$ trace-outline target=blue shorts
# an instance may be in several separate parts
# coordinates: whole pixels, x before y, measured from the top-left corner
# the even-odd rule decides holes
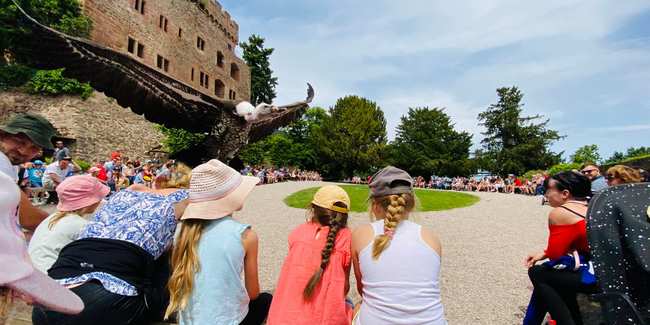
[[[42,182],[31,182],[30,185],[30,187],[37,188],[42,188],[43,186]]]

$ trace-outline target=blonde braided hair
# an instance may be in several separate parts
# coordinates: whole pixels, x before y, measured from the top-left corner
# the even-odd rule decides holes
[[[384,234],[376,236],[374,240],[372,252],[372,259],[377,260],[381,254],[386,248],[390,242],[399,222],[407,216],[415,208],[416,202],[416,196],[412,193],[406,193],[398,195],[389,195],[380,197],[372,198],[372,205],[375,204],[383,208],[386,213],[384,220]]]

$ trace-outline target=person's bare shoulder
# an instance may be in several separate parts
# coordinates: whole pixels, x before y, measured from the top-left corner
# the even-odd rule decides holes
[[[563,208],[558,207],[558,208],[553,209],[549,215],[549,224],[554,225],[562,225],[573,224],[579,221],[585,219]],[[586,208],[581,208],[573,208],[574,211],[581,214],[586,215]]]
[[[424,227],[421,227],[421,237],[424,243],[431,248],[441,257],[442,257],[441,243],[439,239],[435,234]]]
[[[351,239],[351,243],[353,251],[359,252],[373,241],[374,237],[374,230],[371,224],[366,224],[368,225],[363,225],[355,228],[352,233]]]

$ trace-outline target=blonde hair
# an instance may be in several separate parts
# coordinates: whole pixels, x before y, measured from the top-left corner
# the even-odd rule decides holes
[[[636,183],[641,181],[641,178],[637,170],[627,166],[623,165],[617,165],[608,169],[606,175],[609,177],[617,177],[621,180],[621,184]]]
[[[405,193],[398,195],[390,195],[378,197],[373,197],[370,206],[377,205],[382,208],[386,213],[384,220],[384,233],[375,237],[372,250],[372,258],[376,261],[386,248],[393,237],[385,233],[391,232],[394,233],[398,223],[412,211],[413,211],[417,203],[417,197],[412,193]]]
[[[335,245],[335,240],[340,229],[347,228],[348,214],[334,211],[329,209],[314,205],[313,206],[312,222],[316,221],[324,226],[330,226],[326,243],[321,252],[321,264],[314,274],[312,276],[305,287],[302,296],[303,300],[308,300],[313,294],[315,287],[319,282],[325,269],[330,261],[330,257]],[[348,208],[343,202],[337,202],[333,204],[338,207]]]
[[[94,203],[88,206],[72,211],[59,211],[53,215],[48,224],[48,229],[51,230],[55,226],[57,222],[66,216],[70,213],[73,213],[82,216],[87,213],[91,213],[95,211],[92,211],[88,212],[85,210],[89,207],[94,205],[98,203],[99,202],[94,202]]]
[[[191,177],[191,169],[182,163],[178,163],[174,171],[170,173],[171,177],[169,181],[163,182],[161,186],[162,189],[171,188],[188,189]]]
[[[170,314],[178,310],[183,311],[186,307],[188,298],[194,287],[194,276],[200,268],[200,262],[198,256],[198,245],[204,232],[206,226],[210,220],[192,219],[188,219],[183,222],[174,246],[171,259],[171,267],[173,272],[168,282],[168,287],[170,295],[170,301],[166,311],[164,319],[166,320]]]

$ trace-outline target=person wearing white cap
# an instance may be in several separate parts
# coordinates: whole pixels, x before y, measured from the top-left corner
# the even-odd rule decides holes
[[[406,172],[391,165],[374,174],[369,184],[370,190],[371,212],[378,221],[356,228],[353,232],[351,242],[352,257],[358,292],[363,298],[355,308],[355,315],[352,324],[358,325],[395,324],[417,324],[446,325],[439,287],[439,275],[441,264],[441,245],[439,239],[430,231],[408,219],[416,204],[417,199],[413,192],[413,178]]]
[[[103,198],[110,190],[108,186],[102,184],[98,179],[91,176],[84,175],[66,178],[56,189],[59,199],[57,207],[57,212],[52,214],[39,225],[31,238],[28,250],[35,267],[45,273],[58,258],[59,253],[64,246],[76,239],[86,227],[89,221],[82,216],[94,213]]]
[[[113,194],[105,205],[96,213],[78,239],[66,245],[61,251],[57,260],[48,271],[49,275],[78,295],[85,304],[85,310],[78,315],[67,315],[37,307],[33,310],[32,319],[33,325],[52,324],[88,324],[99,325],[144,324],[161,319],[166,306],[166,285],[171,271],[165,251],[171,246],[178,219],[183,213],[188,204],[190,169],[180,165],[177,172],[173,173],[170,181],[163,184],[162,189],[152,189],[144,185],[137,184]]]
[[[190,203],[182,217],[183,223],[174,245],[171,264],[174,271],[169,281],[170,301],[165,317],[176,311],[179,311],[179,324],[184,325],[214,325],[261,324],[267,316],[272,297],[269,293],[260,293],[257,264],[258,238],[249,225],[239,223],[232,218],[233,213],[242,209],[243,204],[250,192],[260,180],[255,177],[243,176],[233,169],[217,160],[212,160],[193,169],[190,184]],[[244,282],[239,278],[244,271]]]
[[[82,300],[72,292],[59,284],[43,273],[34,268],[27,253],[24,235],[17,225],[16,217],[21,195],[19,189],[15,185],[10,176],[0,173],[0,217],[0,302],[0,323],[5,324],[3,317],[9,313],[8,309],[12,309],[12,299],[19,294],[23,294],[42,306],[65,313],[80,313],[84,307]]]

